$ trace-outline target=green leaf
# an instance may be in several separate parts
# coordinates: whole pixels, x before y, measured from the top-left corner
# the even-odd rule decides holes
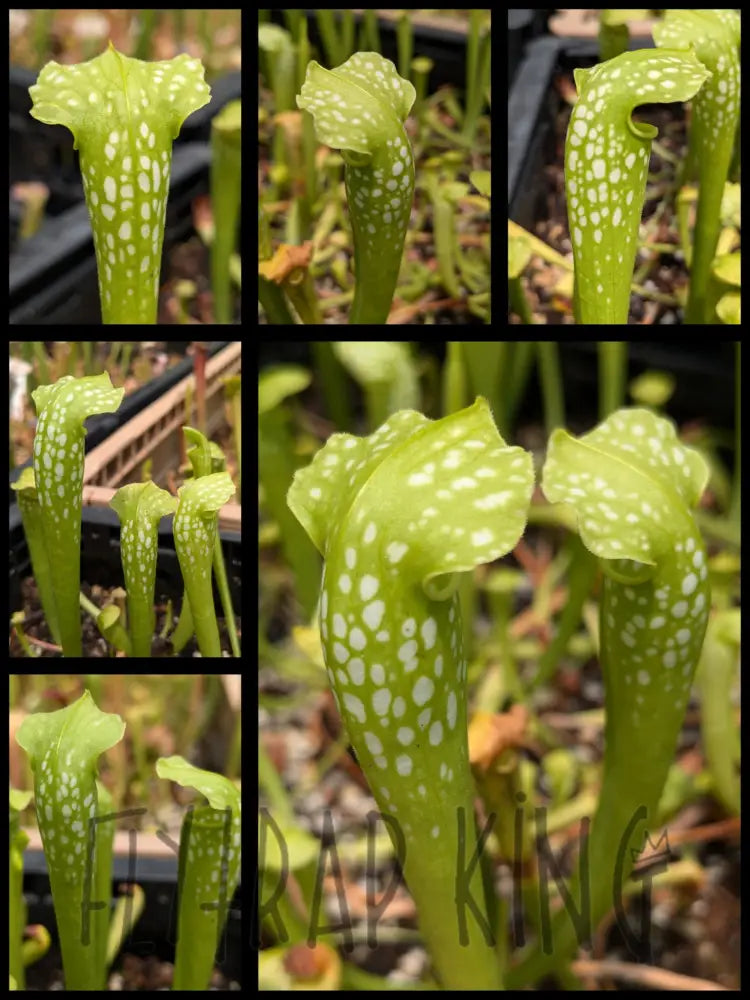
[[[193,427],[183,426],[182,430],[186,441],[190,446],[186,451],[188,459],[193,469],[193,474],[196,479],[208,475],[215,471],[220,472],[225,470],[225,457],[219,446],[214,442],[208,440],[203,433]],[[220,466],[214,470],[214,464]]]
[[[373,52],[359,52],[333,71],[326,70],[313,60],[308,66],[305,81],[297,98],[297,106],[312,113],[318,140],[341,150],[346,164],[345,177],[348,203],[354,236],[356,284],[350,323],[384,323],[389,311],[398,275],[414,192],[414,157],[404,124],[417,94],[411,83],[399,76],[392,62]]]
[[[195,789],[207,799],[212,808],[219,810],[231,808],[238,818],[241,812],[241,799],[239,791],[235,784],[223,776],[194,766],[177,754],[167,758],[160,758],[156,764],[157,775],[161,778],[174,781],[183,787]]]
[[[81,171],[94,237],[104,322],[155,323],[162,246],[171,161],[171,146],[187,116],[209,102],[210,90],[203,78],[202,62],[183,53],[172,60],[149,63],[120,54],[110,42],[108,50],[86,63],[71,66],[50,62],[41,70],[37,83],[30,88],[32,117],[49,124],[63,124],[74,135],[74,147],[80,150]]]
[[[575,263],[575,298],[578,323],[627,323],[630,287],[634,265],[652,140],[658,132],[653,125],[632,122],[631,113],[640,104],[681,102],[693,97],[710,75],[692,51],[642,49],[624,53],[591,69],[575,69],[574,75],[579,97],[569,122],[565,150],[565,175],[569,225]]]
[[[695,506],[707,483],[708,469],[703,457],[679,441],[673,424],[648,410],[633,408],[618,411],[592,431],[577,440],[561,428],[552,434],[542,482],[543,491],[551,503],[565,502],[575,506],[582,540],[593,553],[603,559],[628,559],[654,566],[660,558],[671,557],[674,542],[693,522],[687,510]]]
[[[325,558],[320,607],[320,631],[329,678],[352,742],[382,812],[394,817],[406,843],[405,876],[418,907],[421,928],[445,988],[498,988],[498,963],[475,925],[469,930],[470,946],[461,946],[455,903],[456,869],[463,849],[474,850],[472,777],[468,768],[466,670],[457,587],[460,573],[504,555],[515,545],[524,528],[533,482],[532,457],[521,449],[507,446],[496,430],[487,401],[480,397],[473,406],[434,422],[411,410],[398,411],[368,438],[335,433],[307,468],[297,472],[288,495],[288,504]],[[470,883],[481,914],[482,888],[477,869]],[[399,851],[398,836],[389,830]]]
[[[219,636],[213,601],[212,582],[212,564],[217,524],[217,512],[236,492],[229,473],[220,472],[187,482],[178,492],[179,500],[174,520],[175,545],[193,616],[196,637],[203,656],[221,656]]]
[[[158,525],[161,518],[175,512],[178,501],[168,493],[150,482],[130,484],[120,488],[110,502],[121,522],[121,554],[130,614],[130,626],[133,644],[132,652],[134,656],[149,656],[155,626],[154,595],[158,546]]]
[[[605,686],[606,723],[604,769],[601,792],[588,843],[587,876],[591,891],[589,916],[593,930],[612,906],[644,844],[645,833],[654,825],[658,802],[673,758],[707,624],[710,604],[706,551],[692,512],[708,479],[708,468],[700,454],[678,441],[674,425],[646,409],[618,409],[593,431],[576,439],[562,429],[552,433],[541,486],[549,502],[573,505],[584,544],[603,561],[605,575],[600,608],[600,657]],[[529,962],[519,967],[512,985],[532,982],[564,963],[579,943],[567,912],[562,911],[554,920],[552,954],[537,950]],[[578,906],[580,878],[576,876],[572,895]]]
[[[42,523],[42,514],[37,492],[33,468],[26,466],[16,482],[9,484],[16,493],[18,506],[21,516],[36,585],[46,620],[55,643],[62,645],[57,619],[57,612],[52,587],[51,572]]]
[[[197,790],[208,799],[210,805],[188,813],[182,828],[180,850],[178,939],[173,989],[207,989],[228,908],[239,880],[241,832],[241,796],[236,786],[224,776],[194,767],[179,756],[158,759],[156,766],[158,776]]]
[[[377,530],[378,520],[387,526],[388,550],[384,552],[385,568],[404,579],[429,587],[430,581],[443,574],[464,571],[503,555],[515,544],[525,525],[533,474],[529,455],[521,448],[507,447],[494,426],[487,401],[480,397],[472,406],[435,422],[412,410],[398,411],[369,438],[356,438],[347,434],[334,434],[309,467],[296,473],[287,502],[321,553],[327,557],[341,526],[351,525],[360,533],[369,511],[375,520],[376,550],[381,550],[385,539]]]
[[[389,415],[397,410],[412,408],[418,404],[419,384],[415,365],[408,345],[400,342],[372,342],[344,341],[332,343],[333,353],[357,383],[363,387],[367,398],[369,426],[373,429],[381,424]]]
[[[269,412],[286,399],[303,391],[309,386],[313,378],[309,371],[301,367],[293,365],[282,365],[270,369],[266,369],[259,375],[258,384],[258,411],[259,415]]]
[[[314,113],[316,133],[320,141],[333,147],[370,156],[383,143],[383,139],[393,127],[395,121],[404,122],[416,98],[416,91],[411,83],[399,76],[392,62],[373,52],[359,52],[333,71],[327,70],[314,61],[309,64],[305,81],[297,101],[298,105]]]
[[[728,177],[740,112],[741,72],[740,56],[741,20],[738,12],[730,9],[706,10],[682,10],[665,10],[665,17],[654,26],[654,40],[661,50],[663,46],[685,49],[690,48],[708,71],[708,79],[694,100],[689,139],[689,156],[698,164],[699,198],[695,227],[689,298],[686,310],[686,323],[708,323],[713,321],[708,296],[709,273],[716,250],[721,226],[721,205],[724,185]]]
[[[33,466],[41,513],[42,528],[47,552],[57,622],[65,656],[82,656],[79,601],[80,581],[80,540],[85,431],[83,421],[94,414],[116,412],[122,400],[125,390],[114,388],[107,372],[81,378],[65,376],[52,385],[40,386],[31,393],[39,415],[33,450]]]
[[[18,814],[25,809],[31,800],[33,792],[11,788],[9,791],[9,801],[11,813],[11,833],[18,828]],[[13,823],[17,824],[14,829]]]
[[[17,733],[17,742],[29,755],[34,776],[34,789],[38,824],[45,852],[62,951],[67,989],[102,989],[104,971],[97,959],[95,943],[84,935],[84,890],[87,874],[96,862],[90,855],[90,826],[97,812],[96,764],[99,755],[120,741],[126,725],[118,715],[100,712],[87,690],[76,702],[58,711],[31,715],[24,720]]]

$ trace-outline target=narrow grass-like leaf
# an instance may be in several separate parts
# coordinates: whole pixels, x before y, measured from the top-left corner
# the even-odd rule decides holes
[[[215,319],[217,323],[230,323],[232,318],[232,303],[230,277],[230,258],[236,247],[241,204],[242,153],[241,148],[241,102],[237,100],[229,103],[212,121],[211,132],[212,165],[211,172],[211,198],[214,221],[214,239],[211,248],[211,279]]]
[[[187,449],[187,457],[193,467],[195,477],[199,478],[213,473],[226,471],[226,461],[223,451],[215,442],[210,441],[197,429],[184,426],[183,431],[187,442],[192,446]],[[217,531],[214,540],[213,568],[222,605],[226,627],[234,656],[240,657],[239,643],[221,542]]]
[[[62,645],[57,620],[57,613],[53,592],[50,564],[44,538],[41,510],[37,493],[33,468],[25,467],[17,481],[11,484],[11,488],[16,492],[18,505],[21,516],[35,581],[46,620],[55,642]]]
[[[105,903],[103,907],[95,909],[90,916],[95,967],[106,977],[107,950],[112,892],[112,867],[114,847],[115,824],[114,815],[114,801],[110,792],[98,779],[96,783],[97,797],[97,816],[100,821],[96,823],[95,831],[96,845],[96,862],[93,875],[93,900],[97,903]]]
[[[128,938],[143,912],[145,907],[145,892],[139,884],[131,884],[128,895],[122,895],[117,898],[108,931],[106,954],[106,961],[107,967],[111,966],[123,944]]]

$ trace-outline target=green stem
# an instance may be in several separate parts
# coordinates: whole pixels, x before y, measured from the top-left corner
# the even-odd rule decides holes
[[[732,698],[733,687],[739,683],[739,656],[740,612],[739,607],[717,613],[710,621],[698,674],[701,702],[701,735],[708,768],[713,780],[713,793],[730,815],[739,816],[741,803],[740,786],[740,757],[739,714]]]
[[[234,613],[220,538],[217,532],[214,542],[214,549],[213,568],[224,615],[225,625],[233,655],[238,658],[241,654]]]
[[[545,426],[549,435],[556,428],[563,426],[565,422],[565,409],[563,384],[559,360],[559,345],[555,342],[537,342],[538,359],[545,418]]]
[[[628,360],[628,345],[624,342],[599,341],[598,345],[599,363],[599,416],[602,421],[613,411],[623,405],[625,401],[625,385],[627,376]]]

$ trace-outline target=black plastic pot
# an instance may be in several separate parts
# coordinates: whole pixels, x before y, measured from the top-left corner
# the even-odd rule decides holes
[[[85,202],[80,202],[54,219],[47,219],[38,233],[23,243],[11,254],[9,270],[9,324],[36,324],[81,325],[102,324],[92,232]],[[195,197],[209,192],[210,149],[206,144],[195,143],[174,147],[166,218],[162,260],[173,246],[183,242],[194,233],[191,207]]]
[[[675,390],[666,407],[666,414],[680,424],[697,420],[706,421],[713,429],[729,431],[734,427],[734,368],[735,364],[734,343],[730,341],[714,341],[710,343],[681,339],[674,341],[629,341],[627,345],[628,367],[626,383],[649,370],[657,370],[673,374],[675,381]],[[567,419],[573,429],[590,429],[598,422],[599,378],[598,346],[596,342],[568,341],[560,344],[560,361]],[[543,410],[538,386],[531,385],[526,414],[541,420]]]
[[[563,156],[564,136],[556,135],[556,124],[565,105],[560,89],[554,82],[557,77],[568,76],[572,81],[574,68],[590,68],[599,62],[599,44],[597,40],[581,40],[566,38],[544,38],[531,43],[509,96],[508,194],[509,218],[531,232],[536,232],[535,223],[549,217],[550,204],[555,203],[555,213],[560,211],[560,192],[551,189],[546,175],[549,165],[556,164],[554,175],[557,180],[561,175],[559,167]],[[669,121],[679,125],[684,119],[686,106],[681,102],[648,105],[645,101],[637,109],[645,114],[646,120]],[[656,320],[658,325],[680,324],[682,310],[673,305],[664,307],[664,315]],[[629,50],[654,49],[651,37],[630,38]],[[675,272],[678,276],[685,272],[677,265]],[[674,248],[680,260],[679,247]]]
[[[10,193],[9,200],[9,254],[17,242],[22,221],[23,215],[23,207],[19,201]]]
[[[81,548],[81,580],[91,584],[99,584],[105,587],[124,586],[120,549],[120,521],[112,509],[84,508],[82,513]],[[171,517],[162,519],[159,525],[155,596],[156,601],[167,598],[180,602],[183,591],[183,582],[175,549]],[[21,607],[21,581],[32,573],[30,559],[18,507],[9,509],[9,589],[10,609]],[[241,534],[233,532],[221,532],[220,534],[232,603],[236,614],[241,614],[241,587],[242,565]],[[214,603],[220,615],[221,604],[218,593],[214,587]]]
[[[528,42],[542,33],[546,31],[548,17],[551,11],[542,9],[508,9],[507,28],[507,53],[508,87],[512,83]]]
[[[177,921],[177,860],[137,856],[135,872],[129,870],[128,857],[115,856],[113,863],[113,896],[117,896],[120,883],[134,880],[145,893],[145,907],[142,915],[121,949],[115,967],[124,952],[143,957],[154,955],[163,960],[174,961]],[[28,923],[45,925],[52,937],[53,945],[42,960],[26,969],[27,989],[47,988],[51,971],[62,969],[56,925],[44,854],[40,851],[26,851],[24,855],[24,894],[28,908]],[[228,978],[242,983],[242,953],[241,914],[242,888],[240,884],[235,893],[215,963]]]
[[[528,229],[535,215],[534,208],[540,193],[535,189],[536,179],[548,152],[554,120],[556,97],[551,88],[552,77],[561,47],[561,40],[551,37],[542,37],[529,44],[524,59],[519,67],[508,97],[508,217]]]
[[[650,370],[664,371],[675,376],[675,390],[666,407],[667,414],[679,423],[698,419],[707,421],[713,428],[730,431],[735,423],[734,400],[735,356],[734,341],[680,339],[674,341],[627,341],[628,381]],[[567,422],[576,429],[591,429],[598,421],[598,344],[594,341],[563,340],[558,344]],[[284,342],[261,342],[259,346],[259,368],[280,364],[296,364],[313,370],[314,360],[310,343],[288,341]],[[528,382],[518,410],[516,426],[526,423],[542,423],[544,418],[542,397],[536,368]],[[433,355],[441,367],[446,361],[446,342],[419,342],[419,352]]]

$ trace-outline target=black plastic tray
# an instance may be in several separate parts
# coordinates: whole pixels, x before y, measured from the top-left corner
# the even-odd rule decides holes
[[[47,219],[38,233],[23,243],[11,254],[9,270],[9,321],[11,325],[26,324],[89,325],[102,323],[92,231],[86,205],[81,202],[54,219]],[[209,192],[210,147],[202,142],[174,146],[166,218],[162,260],[172,247],[182,242],[194,232],[191,207],[195,197]]]
[[[628,381],[649,370],[659,370],[674,374],[675,391],[665,408],[668,415],[679,423],[705,419],[716,429],[727,431],[733,429],[735,424],[734,397],[735,349],[731,334],[727,332],[727,339],[679,338],[674,341],[628,340]],[[589,429],[598,422],[598,346],[596,341],[565,339],[558,344],[565,401],[566,417],[570,426],[580,430]],[[315,367],[310,343],[288,341],[283,342],[261,342],[259,346],[259,368],[280,363]],[[543,403],[537,376],[535,372],[527,384],[515,425],[525,422],[537,423],[543,421]],[[433,354],[441,366],[446,356],[445,341],[419,342],[420,351]]]
[[[530,42],[509,94],[508,105],[508,217],[529,230],[538,216],[540,199],[544,196],[543,168],[554,159],[554,131],[555,119],[562,105],[562,99],[554,86],[554,77],[578,67],[587,67],[599,62],[599,41],[546,36]],[[651,39],[631,38],[630,49],[653,48]]]
[[[508,87],[512,83],[528,42],[546,31],[548,18],[552,10],[538,9],[507,9],[507,61]]]
[[[124,397],[116,413],[94,415],[85,421],[86,434],[84,440],[85,454],[96,447],[109,436],[170,389],[193,371],[193,360],[187,357],[158,376],[152,379],[134,392]],[[208,357],[212,357],[229,345],[230,341],[206,342]],[[9,484],[16,481],[24,468],[32,465],[31,459],[9,471]],[[170,341],[170,349],[177,353],[184,353],[188,346],[189,342]],[[12,507],[16,504],[16,493],[9,488],[9,501]]]
[[[119,952],[143,956],[155,955],[164,960],[174,961],[177,921],[177,860],[137,857],[134,880],[145,892],[145,906],[141,916]],[[28,909],[28,924],[43,924],[51,934],[53,946],[44,958],[26,969],[27,989],[42,988],[47,984],[50,970],[61,966],[56,925],[44,854],[40,851],[25,851],[24,856],[24,895]],[[241,928],[242,888],[239,884],[233,898],[215,964],[231,979],[241,982],[243,946]],[[131,879],[128,857],[115,856],[113,862],[113,897],[117,897],[120,883]]]
[[[113,510],[84,507],[82,513],[81,546],[81,580],[91,584],[124,587],[120,548],[120,521]],[[180,602],[183,592],[183,581],[175,548],[171,517],[161,519],[158,531],[155,597],[156,601],[168,598]],[[21,607],[21,581],[32,573],[30,559],[19,511],[16,507],[9,510],[9,599],[11,611]],[[221,531],[220,535],[232,604],[236,614],[241,615],[242,552],[241,535],[235,532]],[[214,582],[214,604],[220,614],[220,598]]]
[[[666,414],[680,424],[698,420],[707,421],[714,429],[728,431],[734,427],[734,368],[735,362],[734,341],[715,339],[709,342],[681,338],[672,341],[628,341],[628,382],[648,370],[666,371],[675,377],[675,391],[665,407]],[[560,345],[560,358],[568,421],[582,430],[592,428],[598,421],[598,344],[593,341],[570,341]],[[541,415],[541,397],[536,412]]]

